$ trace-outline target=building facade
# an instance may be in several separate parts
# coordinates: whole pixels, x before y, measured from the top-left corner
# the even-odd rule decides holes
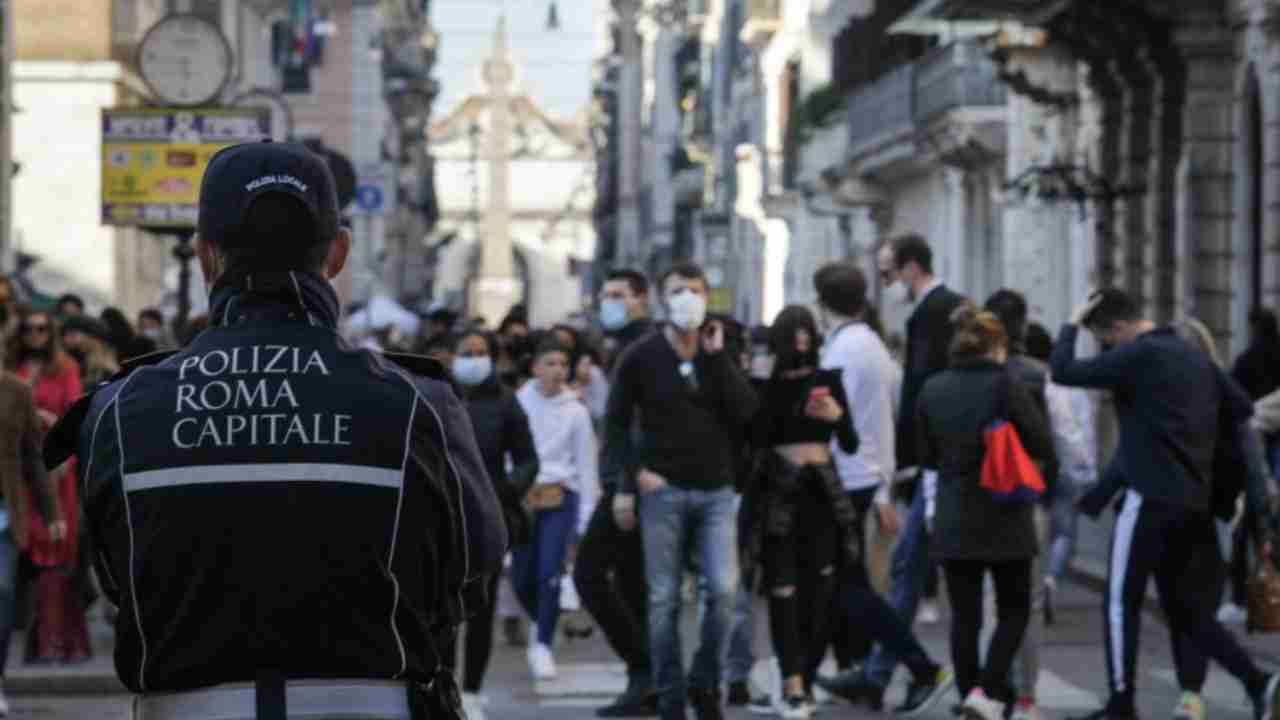
[[[174,311],[179,274],[171,237],[151,235],[137,229],[103,226],[99,218],[100,110],[144,103],[149,95],[135,68],[135,55],[146,30],[168,13],[192,13],[214,23],[226,37],[234,60],[233,75],[220,96],[223,105],[264,105],[271,108],[276,138],[308,142],[345,168],[349,187],[364,173],[397,178],[388,211],[353,223],[356,248],[349,271],[336,282],[344,299],[363,299],[378,291],[402,293],[415,282],[397,271],[413,262],[413,249],[423,247],[433,219],[433,184],[425,148],[425,128],[436,86],[430,76],[435,44],[428,20],[429,3],[418,0],[308,0],[302,4],[279,0],[20,0],[11,4],[15,50],[12,90],[17,112],[12,120],[13,157],[20,169],[13,181],[12,240],[7,248],[6,267],[14,267],[14,252],[39,258],[27,274],[31,283],[45,293],[78,292],[93,306],[118,305],[130,313],[151,305]],[[298,64],[287,59],[286,27],[305,28],[306,58]],[[193,310],[199,313],[207,296],[196,271],[191,295]]]

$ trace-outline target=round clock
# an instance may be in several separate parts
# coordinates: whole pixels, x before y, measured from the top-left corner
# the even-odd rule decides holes
[[[137,65],[142,78],[155,96],[164,104],[187,107],[208,104],[216,100],[229,80],[232,72],[232,57],[230,45],[217,26],[201,17],[189,14],[173,14],[163,18],[149,29],[139,46]]]

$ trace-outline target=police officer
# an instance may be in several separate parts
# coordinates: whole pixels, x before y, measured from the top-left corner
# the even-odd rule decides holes
[[[458,716],[455,687],[436,649],[464,616],[470,594],[501,568],[507,534],[466,414],[434,360],[379,355],[350,347],[335,332],[340,306],[330,282],[346,261],[352,237],[340,224],[333,179],[324,162],[300,145],[267,143],[231,146],[211,158],[201,189],[196,251],[210,291],[210,327],[178,353],[146,357],[96,389],[52,435],[46,447],[47,464],[75,450],[85,466],[85,510],[98,553],[97,568],[108,594],[118,604],[116,667],[122,683],[139,695],[136,717],[149,719],[340,717],[407,720]]]

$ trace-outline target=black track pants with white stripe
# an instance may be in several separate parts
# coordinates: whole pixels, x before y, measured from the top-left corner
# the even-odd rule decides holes
[[[1208,658],[1213,659],[1241,681],[1252,698],[1263,691],[1267,679],[1231,634],[1215,620],[1216,599],[1202,590],[1208,583],[1220,586],[1221,558],[1215,543],[1207,541],[1214,533],[1212,516],[1146,499],[1129,489],[1116,523],[1112,541],[1107,592],[1104,596],[1104,638],[1111,698],[1109,705],[1111,717],[1135,715],[1134,684],[1142,605],[1148,580],[1155,578],[1162,609],[1169,621],[1171,635],[1183,637]]]

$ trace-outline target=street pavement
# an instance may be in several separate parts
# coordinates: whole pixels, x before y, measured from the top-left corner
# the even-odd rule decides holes
[[[522,649],[507,647],[500,634],[484,692],[488,702],[486,717],[504,720],[585,719],[621,689],[625,681],[623,671],[596,632],[589,640],[561,640],[557,650],[560,674],[556,681],[536,684],[530,680]],[[1071,584],[1059,591],[1058,623],[1048,630],[1040,688],[1041,702],[1049,718],[1063,718],[1096,708],[1106,695],[1098,594],[1084,585]],[[126,720],[129,716],[129,698],[115,689],[109,656],[110,631],[98,622],[94,635],[98,655],[88,665],[64,669],[23,666],[17,638],[7,683],[16,718]],[[1168,717],[1178,698],[1166,633],[1155,617],[1146,618],[1138,678],[1140,707],[1145,718]],[[1233,679],[1215,668],[1204,691],[1211,718],[1248,718],[1250,713],[1244,694]],[[947,659],[946,613],[941,623],[915,625],[924,645],[939,659]],[[1265,667],[1276,667],[1280,658],[1280,637],[1254,635],[1246,641]],[[767,625],[763,604],[756,604],[756,649],[761,659],[770,656]],[[825,706],[822,717],[871,718],[875,714],[843,705]],[[900,671],[889,694],[890,705],[901,697],[906,678]],[[757,662],[756,680],[761,686],[768,682],[770,662],[766,659]],[[691,652],[695,639],[690,612],[685,624],[685,645]],[[944,720],[950,717],[945,702],[927,716]],[[734,709],[726,714],[733,719],[753,717],[744,710]]]

